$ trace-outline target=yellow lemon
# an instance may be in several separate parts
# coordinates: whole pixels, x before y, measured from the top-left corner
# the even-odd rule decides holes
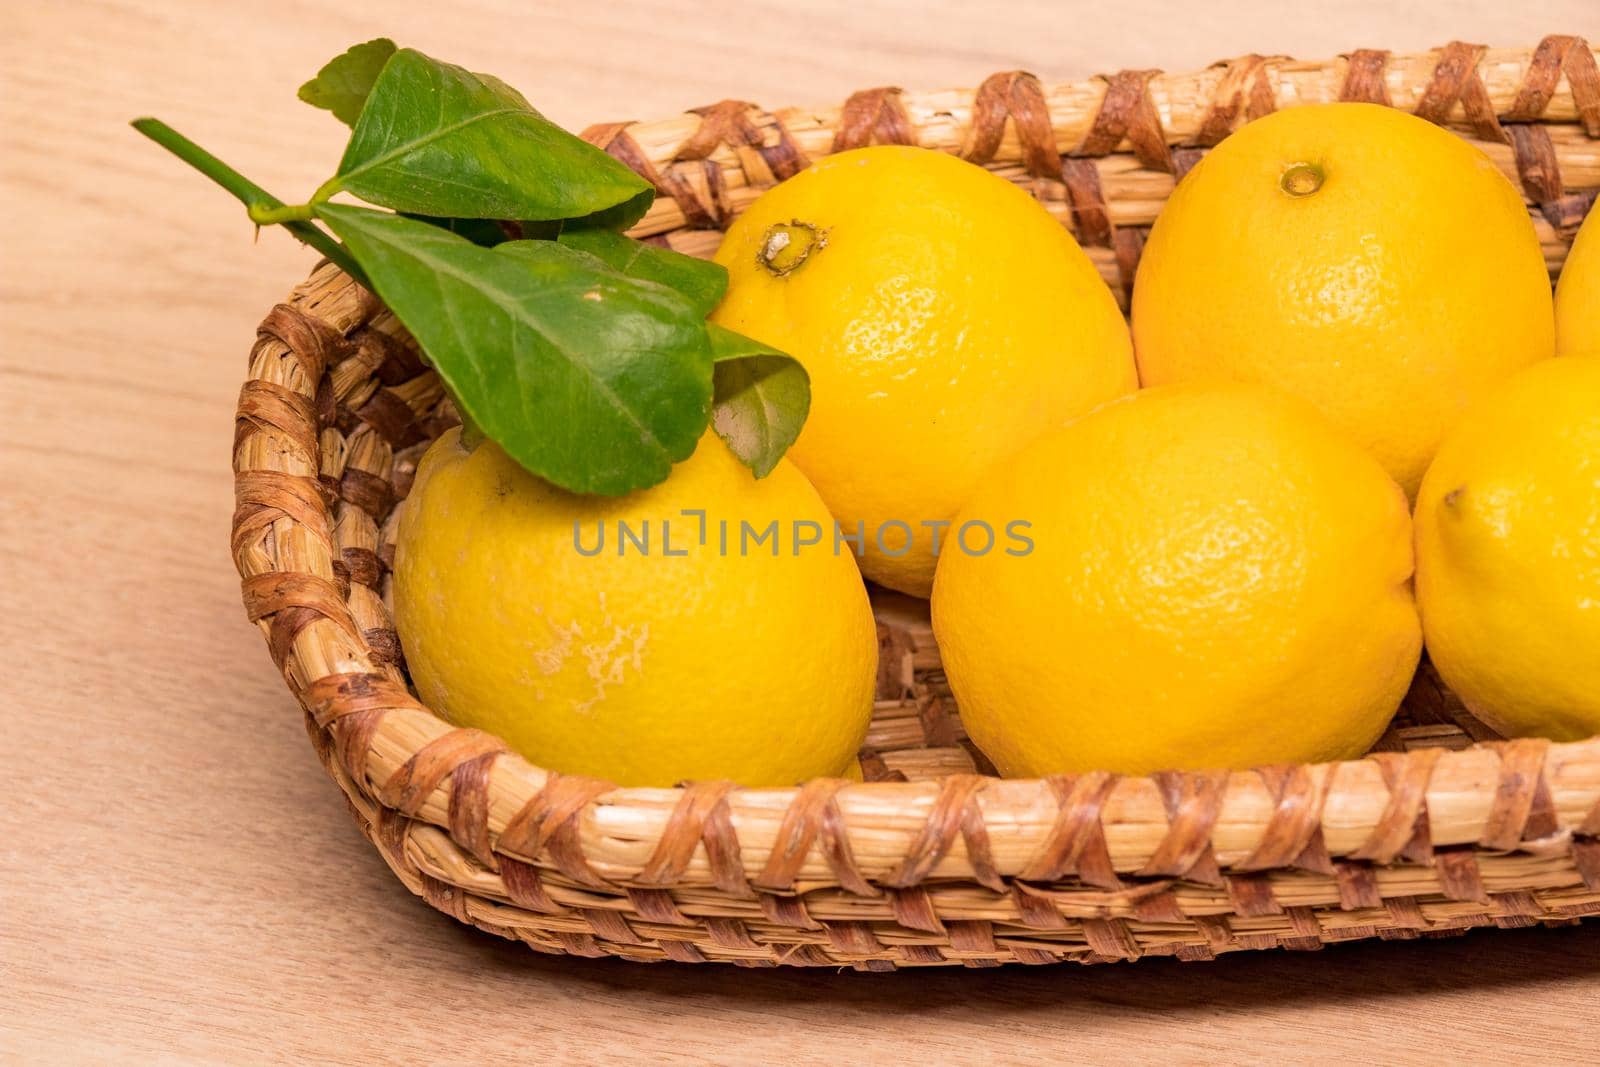
[[[1073,238],[1024,191],[979,167],[935,151],[905,147],[875,147],[832,155],[766,193],[730,228],[715,258],[730,271],[730,287],[713,320],[798,357],[810,374],[813,396],[809,418],[790,455],[816,486],[846,535],[861,535],[863,573],[881,584],[919,596],[928,595],[943,527],[988,467],[1044,432],[1136,386],[1128,332],[1108,289]]]
[[[1422,485],[1416,510],[1418,594],[1429,655],[1442,677],[1474,713],[1502,733],[1574,740],[1600,733],[1600,360],[1563,358],[1546,361],[1515,375],[1491,397],[1473,406],[1441,448]]]
[[[750,786],[774,786],[848,772],[867,727],[874,692],[877,648],[875,626],[860,575],[848,555],[835,555],[828,545],[793,548],[832,521],[803,474],[786,462],[758,481],[711,435],[661,485],[617,499],[570,495],[527,473],[491,442],[468,452],[452,430],[427,450],[399,521],[393,587],[395,623],[417,691],[430,707],[456,723],[492,731],[538,766],[636,785],[667,786],[686,779],[729,779]]]
[[[1405,495],[1374,460],[1298,399],[1252,384],[1215,384],[1160,387],[1115,402],[1036,442],[989,475],[956,522],[1027,522],[1032,549],[941,555],[932,601],[933,626],[967,732],[1005,775],[1032,775],[1100,769],[1140,775],[1165,768],[1227,767],[1351,758],[1370,748],[1398,707],[1418,662],[1422,638],[1412,594],[1411,526]]]
[[[1600,221],[1600,210],[1591,208],[1570,249],[1557,286],[1555,300],[1557,355],[1600,357]]]
[[[1483,153],[1455,135],[1401,111],[1365,103],[1294,107],[1249,124],[1223,141],[1182,180],[1151,232],[1136,279],[1132,323],[1141,380],[1147,385],[1225,378],[1269,383],[1313,402],[1373,454],[1412,495],[1439,443],[1467,404],[1516,369],[1553,354],[1554,332],[1550,285],[1537,237],[1518,192]]]

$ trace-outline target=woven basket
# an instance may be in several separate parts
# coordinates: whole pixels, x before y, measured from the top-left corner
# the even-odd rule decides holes
[[[385,597],[395,511],[423,449],[455,416],[403,330],[369,293],[324,264],[262,323],[238,405],[233,549],[247,609],[302,707],[314,747],[366,832],[407,887],[455,918],[546,952],[647,960],[892,967],[1121,960],[1156,954],[1203,960],[1224,951],[1449,934],[1473,926],[1571,922],[1600,912],[1600,742],[1495,741],[1424,668],[1397,722],[1368,757],[1347,763],[1129,777],[1098,773],[1026,781],[995,779],[963,736],[921,601],[880,595],[880,696],[864,754],[867,784],[818,779],[792,789],[741,789],[720,781],[646,790],[546,772],[507,751],[497,737],[444,723],[411,694]],[[1049,87],[1025,72],[997,73],[972,90],[918,95],[891,88],[859,91],[840,107],[769,112],[731,100],[657,123],[597,125],[584,135],[653,181],[661,195],[636,232],[688,252],[708,254],[728,220],[760,192],[821,155],[871,143],[913,143],[957,153],[1029,188],[1079,237],[1115,290],[1126,293],[1147,228],[1180,175],[1235,126],[1278,108],[1337,99],[1381,101],[1447,125],[1479,144],[1524,190],[1553,271],[1600,184],[1600,67],[1584,40],[1550,36],[1532,50],[1494,50],[1458,43],[1410,57],[1365,50],[1320,64],[1249,55],[1185,76],[1143,70]]]

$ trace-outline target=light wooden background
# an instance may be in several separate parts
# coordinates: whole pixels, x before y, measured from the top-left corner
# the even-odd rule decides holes
[[[1216,963],[868,975],[656,966],[543,958],[459,927],[407,895],[356,831],[313,758],[294,707],[242,611],[227,548],[231,411],[256,321],[308,268],[311,256],[277,232],[253,239],[240,208],[125,127],[136,114],[158,114],[291,201],[311,191],[339,155],[341,127],[293,101],[294,87],[343,46],[381,33],[511,80],[554,118],[576,128],[599,119],[646,118],[736,95],[771,104],[832,100],[864,85],[971,86],[992,70],[1026,67],[1050,79],[1134,66],[1191,67],[1247,50],[1319,58],[1358,46],[1419,49],[1455,38],[1528,45],[1548,31],[1600,34],[1597,0],[1289,3],[1285,0],[1124,0],[1090,5],[866,0],[635,0],[625,3],[145,3],[4,1],[0,53],[0,707],[0,1060],[58,1063],[93,1061],[647,1061],[655,1062],[1240,1061],[1593,1062],[1600,1021],[1600,926],[1232,958]]]

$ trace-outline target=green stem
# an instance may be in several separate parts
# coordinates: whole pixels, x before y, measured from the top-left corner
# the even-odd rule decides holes
[[[243,203],[257,224],[280,223],[295,237],[319,252],[358,282],[370,289],[370,283],[347,249],[310,221],[310,204],[290,207],[166,124],[154,118],[141,118],[130,123],[134,128],[211,179]]]
[[[249,206],[248,211],[250,219],[258,225],[287,224],[297,221],[309,221],[313,217],[311,204],[290,205],[271,207],[258,202]]]
[[[343,191],[342,178],[336,174],[318,187],[311,196],[308,207],[313,208],[317,205],[325,202],[338,193]]]
[[[487,439],[487,435],[475,421],[470,417],[462,406],[459,400],[452,395],[458,413],[462,423],[459,443],[462,448],[468,451],[473,451]]]

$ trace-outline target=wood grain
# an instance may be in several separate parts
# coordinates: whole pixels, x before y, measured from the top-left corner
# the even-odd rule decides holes
[[[1102,5],[841,2],[521,4],[498,0],[442,5],[84,3],[9,5],[0,48],[0,482],[0,686],[8,805],[0,854],[0,1061],[252,1062],[528,1059],[607,1062],[1166,1060],[1592,1061],[1600,1012],[1600,925],[1238,958],[1212,963],[873,975],[743,971],[540,958],[462,928],[408,896],[357,833],[311,754],[298,715],[242,612],[227,549],[231,413],[254,323],[305,272],[311,257],[279,234],[252,235],[238,207],[136,137],[125,120],[157,113],[287,198],[305,194],[340,150],[340,127],[292,101],[293,86],[344,45],[381,32],[508,78],[562,123],[654,116],[736,94],[774,103],[833,100],[864,84],[958,85],[1011,66],[1061,78],[1132,66],[1190,67],[1247,50],[1319,56],[1359,46],[1419,49],[1456,37],[1492,44],[1528,43],[1553,30],[1600,36],[1593,0],[1521,4],[1351,2],[1285,19],[1282,0],[1200,6],[1168,0]]]

